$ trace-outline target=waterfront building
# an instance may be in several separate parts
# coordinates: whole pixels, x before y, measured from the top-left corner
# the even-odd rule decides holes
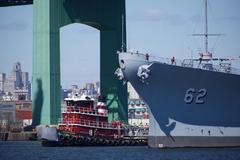
[[[144,102],[140,99],[129,99],[128,102],[128,121],[130,125],[137,126],[143,126],[148,127],[149,125],[149,113],[148,108]]]
[[[137,93],[131,84],[131,83],[128,82],[127,85],[129,98],[128,96],[128,121],[130,125],[137,126],[148,127],[149,125],[149,113],[147,105],[142,101]]]
[[[15,113],[16,107],[14,104],[4,103],[0,103],[0,123],[1,125],[5,125],[9,122],[13,122],[16,121]]]
[[[30,101],[0,101],[0,132],[7,131],[21,131],[23,127],[30,125],[31,125],[32,121],[32,102]]]

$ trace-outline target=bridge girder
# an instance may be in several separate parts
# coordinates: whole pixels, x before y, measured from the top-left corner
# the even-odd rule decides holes
[[[0,0],[0,7],[15,6],[22,5],[26,5],[33,4],[33,0]]]

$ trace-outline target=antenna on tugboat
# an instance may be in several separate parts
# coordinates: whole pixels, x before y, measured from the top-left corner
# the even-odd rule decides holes
[[[205,38],[205,52],[208,53],[209,53],[208,50],[208,36],[221,36],[221,34],[209,34],[208,31],[208,2],[209,1],[205,0],[205,33],[203,34],[192,34],[192,36],[204,36]]]

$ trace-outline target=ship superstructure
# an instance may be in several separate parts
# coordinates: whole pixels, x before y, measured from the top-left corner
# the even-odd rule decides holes
[[[101,102],[97,102],[95,99],[84,96],[78,97],[80,96],[73,96],[75,97],[65,98],[66,106],[62,108],[62,117],[59,121],[59,130],[77,134],[81,135],[90,136],[104,137],[111,138],[119,138],[123,136],[123,131],[122,124],[119,122],[114,121],[110,124],[109,122],[108,124],[108,111],[106,106],[105,103]]]

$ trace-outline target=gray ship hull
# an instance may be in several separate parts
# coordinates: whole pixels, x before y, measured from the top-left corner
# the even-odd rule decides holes
[[[151,111],[150,120],[149,147],[217,147],[240,146],[240,118],[238,118],[240,111],[240,75],[212,71],[166,64],[155,61],[147,60],[144,55],[139,54],[119,53],[119,59],[120,65],[124,76],[133,86],[140,96],[148,105]],[[149,77],[142,79],[137,75],[140,66],[147,66],[150,72],[148,73]]]

